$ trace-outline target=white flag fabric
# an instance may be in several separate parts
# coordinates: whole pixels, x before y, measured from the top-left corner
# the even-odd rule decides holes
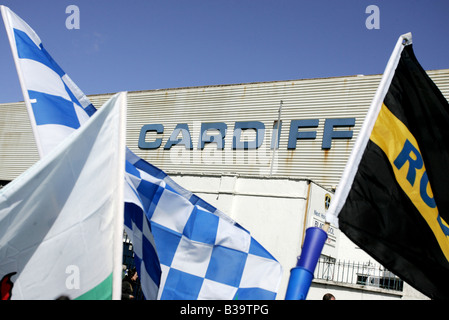
[[[39,37],[29,25],[7,7],[0,5],[5,27],[7,32],[23,93],[34,132],[39,155],[43,156],[72,132],[78,128],[94,113],[95,109],[87,98],[69,77],[52,58],[43,46]]]
[[[125,228],[133,244],[134,258],[145,298],[176,299],[275,299],[282,274],[282,268],[278,261],[253,238],[250,233],[217,209],[175,183],[166,173],[143,160],[127,148],[126,153],[125,214],[124,218]],[[45,50],[36,33],[21,19],[6,7],[2,7],[2,11],[23,89],[31,120],[35,125],[36,140],[44,152],[54,146],[59,138],[77,129],[95,109],[84,95],[67,76]]]
[[[12,182],[0,190],[0,281],[2,299],[56,299],[63,296],[73,299],[121,299],[121,287],[123,235],[123,179],[125,164],[125,135],[126,93],[114,95],[86,124]]]
[[[43,157],[68,136],[80,127],[95,113],[96,109],[84,94],[61,68],[45,49],[40,39],[34,30],[23,20],[7,7],[0,6],[5,26],[10,42],[13,55],[36,142],[40,156]],[[139,251],[135,251],[134,259],[136,268],[141,281],[143,294],[148,299],[156,299],[161,275],[161,271],[153,237],[138,193],[133,185],[133,178],[126,172],[124,180],[125,195],[124,202],[126,219],[125,230],[131,239],[134,248],[143,248]],[[126,166],[128,172],[132,166],[128,161]],[[127,154],[132,155],[131,151],[127,150]]]

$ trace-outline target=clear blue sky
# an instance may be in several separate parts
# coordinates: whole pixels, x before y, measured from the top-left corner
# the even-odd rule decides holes
[[[0,0],[1,4],[8,6],[35,30],[52,56],[86,94],[110,93],[114,92],[223,84],[269,81],[382,73],[398,37],[402,34],[412,31],[415,53],[425,70],[449,68],[449,1],[445,0],[371,0],[139,0]],[[0,103],[22,101],[22,96],[8,41],[4,27],[0,25]],[[77,5],[80,11],[80,29],[66,29],[66,6]],[[364,12],[369,5],[377,5],[380,13],[379,29],[367,29],[365,22],[370,15]]]

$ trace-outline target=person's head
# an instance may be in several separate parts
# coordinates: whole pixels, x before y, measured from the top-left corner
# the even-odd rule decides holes
[[[335,300],[335,298],[332,294],[328,293],[323,296],[323,300]]]
[[[137,268],[132,268],[134,269],[130,269],[128,272],[128,275],[129,279],[134,280],[132,281],[136,281],[138,276],[136,269]]]

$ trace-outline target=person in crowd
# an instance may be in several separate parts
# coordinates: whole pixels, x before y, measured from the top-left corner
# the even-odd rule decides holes
[[[326,293],[323,297],[322,301],[323,300],[336,300],[334,296],[330,293]]]
[[[130,270],[129,270],[127,275],[123,278],[122,283],[122,300],[131,300],[135,299],[134,295],[134,291],[138,275],[136,269],[134,268]]]

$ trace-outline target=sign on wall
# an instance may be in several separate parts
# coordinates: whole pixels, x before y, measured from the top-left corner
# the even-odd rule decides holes
[[[333,197],[333,193],[316,184],[312,182],[310,184],[310,189],[308,201],[308,206],[306,212],[306,221],[305,228],[312,227],[317,227],[322,228],[325,222],[325,216]],[[328,237],[321,254],[335,258],[337,257],[337,246],[340,230],[331,224],[328,230]]]

